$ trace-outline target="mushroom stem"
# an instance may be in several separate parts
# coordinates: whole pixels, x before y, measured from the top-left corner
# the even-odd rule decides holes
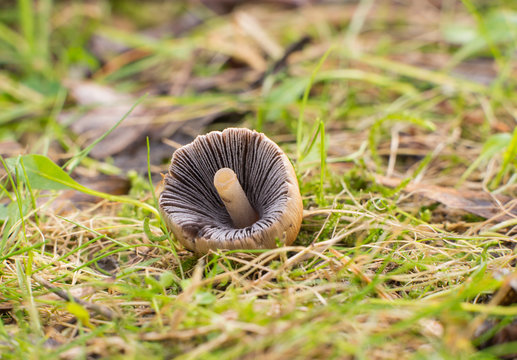
[[[241,186],[234,171],[228,168],[220,168],[214,176],[214,185],[228,212],[232,220],[235,227],[240,228],[244,228],[253,224],[258,220],[258,214],[252,207],[249,202],[244,191]]]

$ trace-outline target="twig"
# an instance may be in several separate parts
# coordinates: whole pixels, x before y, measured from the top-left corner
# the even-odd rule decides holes
[[[249,86],[253,89],[258,87],[261,85],[268,75],[277,73],[278,72],[287,66],[287,61],[290,55],[301,50],[313,40],[310,36],[305,36],[288,46],[284,53],[284,55],[272,65],[270,69],[261,74],[258,79],[257,79]]]
[[[111,321],[115,317],[112,311],[103,305],[99,305],[88,302],[73,296],[53,285],[49,282],[38,275],[34,274],[31,277],[43,286],[63,299],[70,302],[75,302],[83,306],[89,310],[103,316]]]

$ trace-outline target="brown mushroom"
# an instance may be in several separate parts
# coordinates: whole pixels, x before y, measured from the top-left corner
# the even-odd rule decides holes
[[[301,226],[303,207],[296,176],[290,161],[280,148],[263,134],[247,129],[230,128],[221,132],[215,131],[198,137],[191,143],[177,150],[173,155],[168,173],[165,177],[165,186],[160,198],[159,205],[165,220],[178,241],[188,249],[199,254],[207,253],[211,249],[248,249],[275,248],[278,241],[289,246],[295,239]]]

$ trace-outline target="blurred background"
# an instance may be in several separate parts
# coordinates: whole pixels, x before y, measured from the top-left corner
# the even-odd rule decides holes
[[[515,124],[515,99],[517,19],[516,1],[392,0],[268,0],[114,1],[4,0],[0,2],[0,153],[5,158],[24,153],[43,153],[61,165],[115,126],[138,101],[138,105],[108,136],[95,145],[73,175],[86,184],[110,192],[127,192],[129,171],[147,172],[147,137],[150,145],[150,162],[154,180],[166,169],[172,152],[201,133],[230,126],[244,126],[263,131],[287,148],[296,159],[309,140],[316,124],[322,119],[328,135],[327,153],[336,171],[347,170],[347,162],[339,160],[369,145],[362,155],[369,170],[386,165],[392,131],[398,132],[403,170],[420,160],[447,137],[462,157],[443,166],[465,170],[480,154],[480,148],[472,148],[470,141],[485,142],[492,134],[503,133],[506,146]],[[306,102],[302,101],[308,84],[314,82]],[[391,175],[397,171],[398,162],[386,170]]]

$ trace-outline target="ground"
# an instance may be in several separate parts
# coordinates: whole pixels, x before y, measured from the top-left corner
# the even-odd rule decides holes
[[[517,95],[517,1],[391,0],[334,1],[318,0],[87,1],[11,0],[0,2],[0,153],[2,157],[0,209],[0,359],[198,359],[495,359],[517,353],[515,250],[517,230]],[[294,164],[304,204],[302,228],[293,246],[253,251],[217,251],[200,257],[184,249],[164,225],[156,201],[173,151],[203,133],[228,127],[245,127],[261,131],[281,146]]]

